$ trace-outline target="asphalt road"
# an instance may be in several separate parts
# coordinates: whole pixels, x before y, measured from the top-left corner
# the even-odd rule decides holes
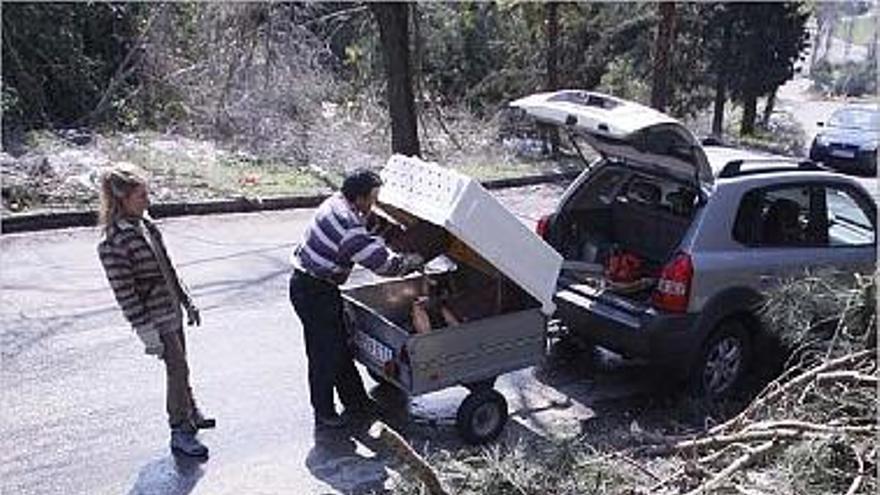
[[[0,347],[2,351],[2,422],[0,426],[0,493],[134,494],[357,493],[387,485],[395,474],[389,455],[363,434],[314,434],[306,386],[306,370],[301,329],[287,301],[288,254],[312,212],[308,209],[277,212],[168,219],[162,223],[170,251],[203,311],[204,326],[187,331],[194,389],[204,409],[218,418],[218,429],[201,434],[212,455],[206,463],[182,462],[168,454],[164,407],[164,374],[160,361],[146,356],[116,306],[95,254],[97,231],[89,228],[0,236]],[[512,416],[504,440],[528,437],[575,436],[610,420],[617,427],[628,425],[631,399],[657,389],[664,378],[643,367],[621,364],[614,372],[587,377],[562,372],[536,373],[531,368],[504,376],[497,385],[510,402]],[[409,406],[399,397],[380,397],[399,406],[390,419],[418,449],[459,448],[453,425],[456,406],[466,392],[452,389],[412,400]],[[551,209],[562,189],[557,186],[534,186],[495,192],[527,224]],[[802,121],[822,120],[832,106],[793,101],[782,93],[780,103]],[[862,179],[876,196],[876,179]]]
[[[164,374],[161,362],[146,355],[120,314],[96,257],[97,231],[86,228],[2,236],[0,331],[2,350],[3,421],[0,427],[0,481],[3,493],[42,494],[56,493],[121,494],[357,493],[389,483],[389,456],[362,434],[356,440],[343,435],[316,435],[312,428],[301,329],[287,301],[288,255],[293,241],[299,239],[311,210],[169,219],[161,223],[171,254],[203,311],[203,326],[187,330],[194,390],[204,409],[218,418],[218,429],[201,434],[212,453],[207,463],[180,462],[168,454],[164,406]],[[624,371],[602,381],[561,376],[539,379],[530,368],[504,377],[497,386],[508,398],[513,416],[505,434],[512,439],[526,435],[567,436],[581,433],[582,421],[595,416],[592,404],[631,396],[642,386]],[[420,449],[460,448],[454,429],[455,410],[465,391],[450,389],[414,399],[407,410],[406,401],[396,396],[379,398],[397,406],[388,419]],[[505,202],[528,222],[535,211],[549,210],[561,190],[555,186],[538,186],[498,192]]]

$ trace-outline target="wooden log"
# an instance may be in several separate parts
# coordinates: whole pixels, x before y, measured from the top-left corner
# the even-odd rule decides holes
[[[406,440],[390,427],[377,420],[369,430],[370,436],[383,442],[394,454],[399,460],[410,468],[414,474],[426,487],[430,495],[450,495],[443,486],[436,472],[409,444]]]

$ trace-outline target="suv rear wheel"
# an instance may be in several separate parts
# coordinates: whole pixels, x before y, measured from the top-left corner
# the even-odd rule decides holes
[[[692,371],[692,386],[699,395],[710,398],[719,398],[727,396],[741,384],[749,368],[752,355],[751,338],[744,324],[734,319],[728,319],[720,323],[708,340],[698,361]]]

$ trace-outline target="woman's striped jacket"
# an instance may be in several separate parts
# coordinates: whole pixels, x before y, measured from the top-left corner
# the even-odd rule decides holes
[[[186,308],[193,303],[186,287],[180,280],[167,253],[161,234],[152,221],[146,218],[130,218],[117,219],[107,230],[98,245],[98,253],[111,287],[124,315],[143,342],[156,342],[160,334],[176,330],[180,322],[180,308],[175,306],[175,299]],[[169,262],[172,284],[166,283],[156,255],[144,235],[139,223],[152,234],[155,249],[162,251]],[[171,295],[170,290],[176,291],[176,298]]]

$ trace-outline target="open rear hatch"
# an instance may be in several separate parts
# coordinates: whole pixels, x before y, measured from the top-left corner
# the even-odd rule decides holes
[[[693,134],[675,119],[648,107],[602,94],[577,90],[565,90],[531,95],[512,102],[510,106],[517,108],[541,122],[559,126],[568,132],[572,140],[583,140],[606,160],[601,168],[589,172],[566,193],[560,208],[548,223],[547,240],[565,257],[557,297],[560,317],[571,325],[597,325],[597,318],[624,328],[639,328],[643,319],[654,311],[651,300],[665,269],[673,259],[702,201],[710,192],[714,182],[714,176],[702,146]]]
[[[708,189],[714,180],[711,168],[700,143],[692,133],[678,121],[671,117],[648,107],[599,93],[577,90],[563,90],[535,94],[513,101],[510,106],[521,110],[541,122],[560,126],[581,137],[593,148],[605,158],[618,158],[633,166],[661,172],[692,182],[699,188]]]

